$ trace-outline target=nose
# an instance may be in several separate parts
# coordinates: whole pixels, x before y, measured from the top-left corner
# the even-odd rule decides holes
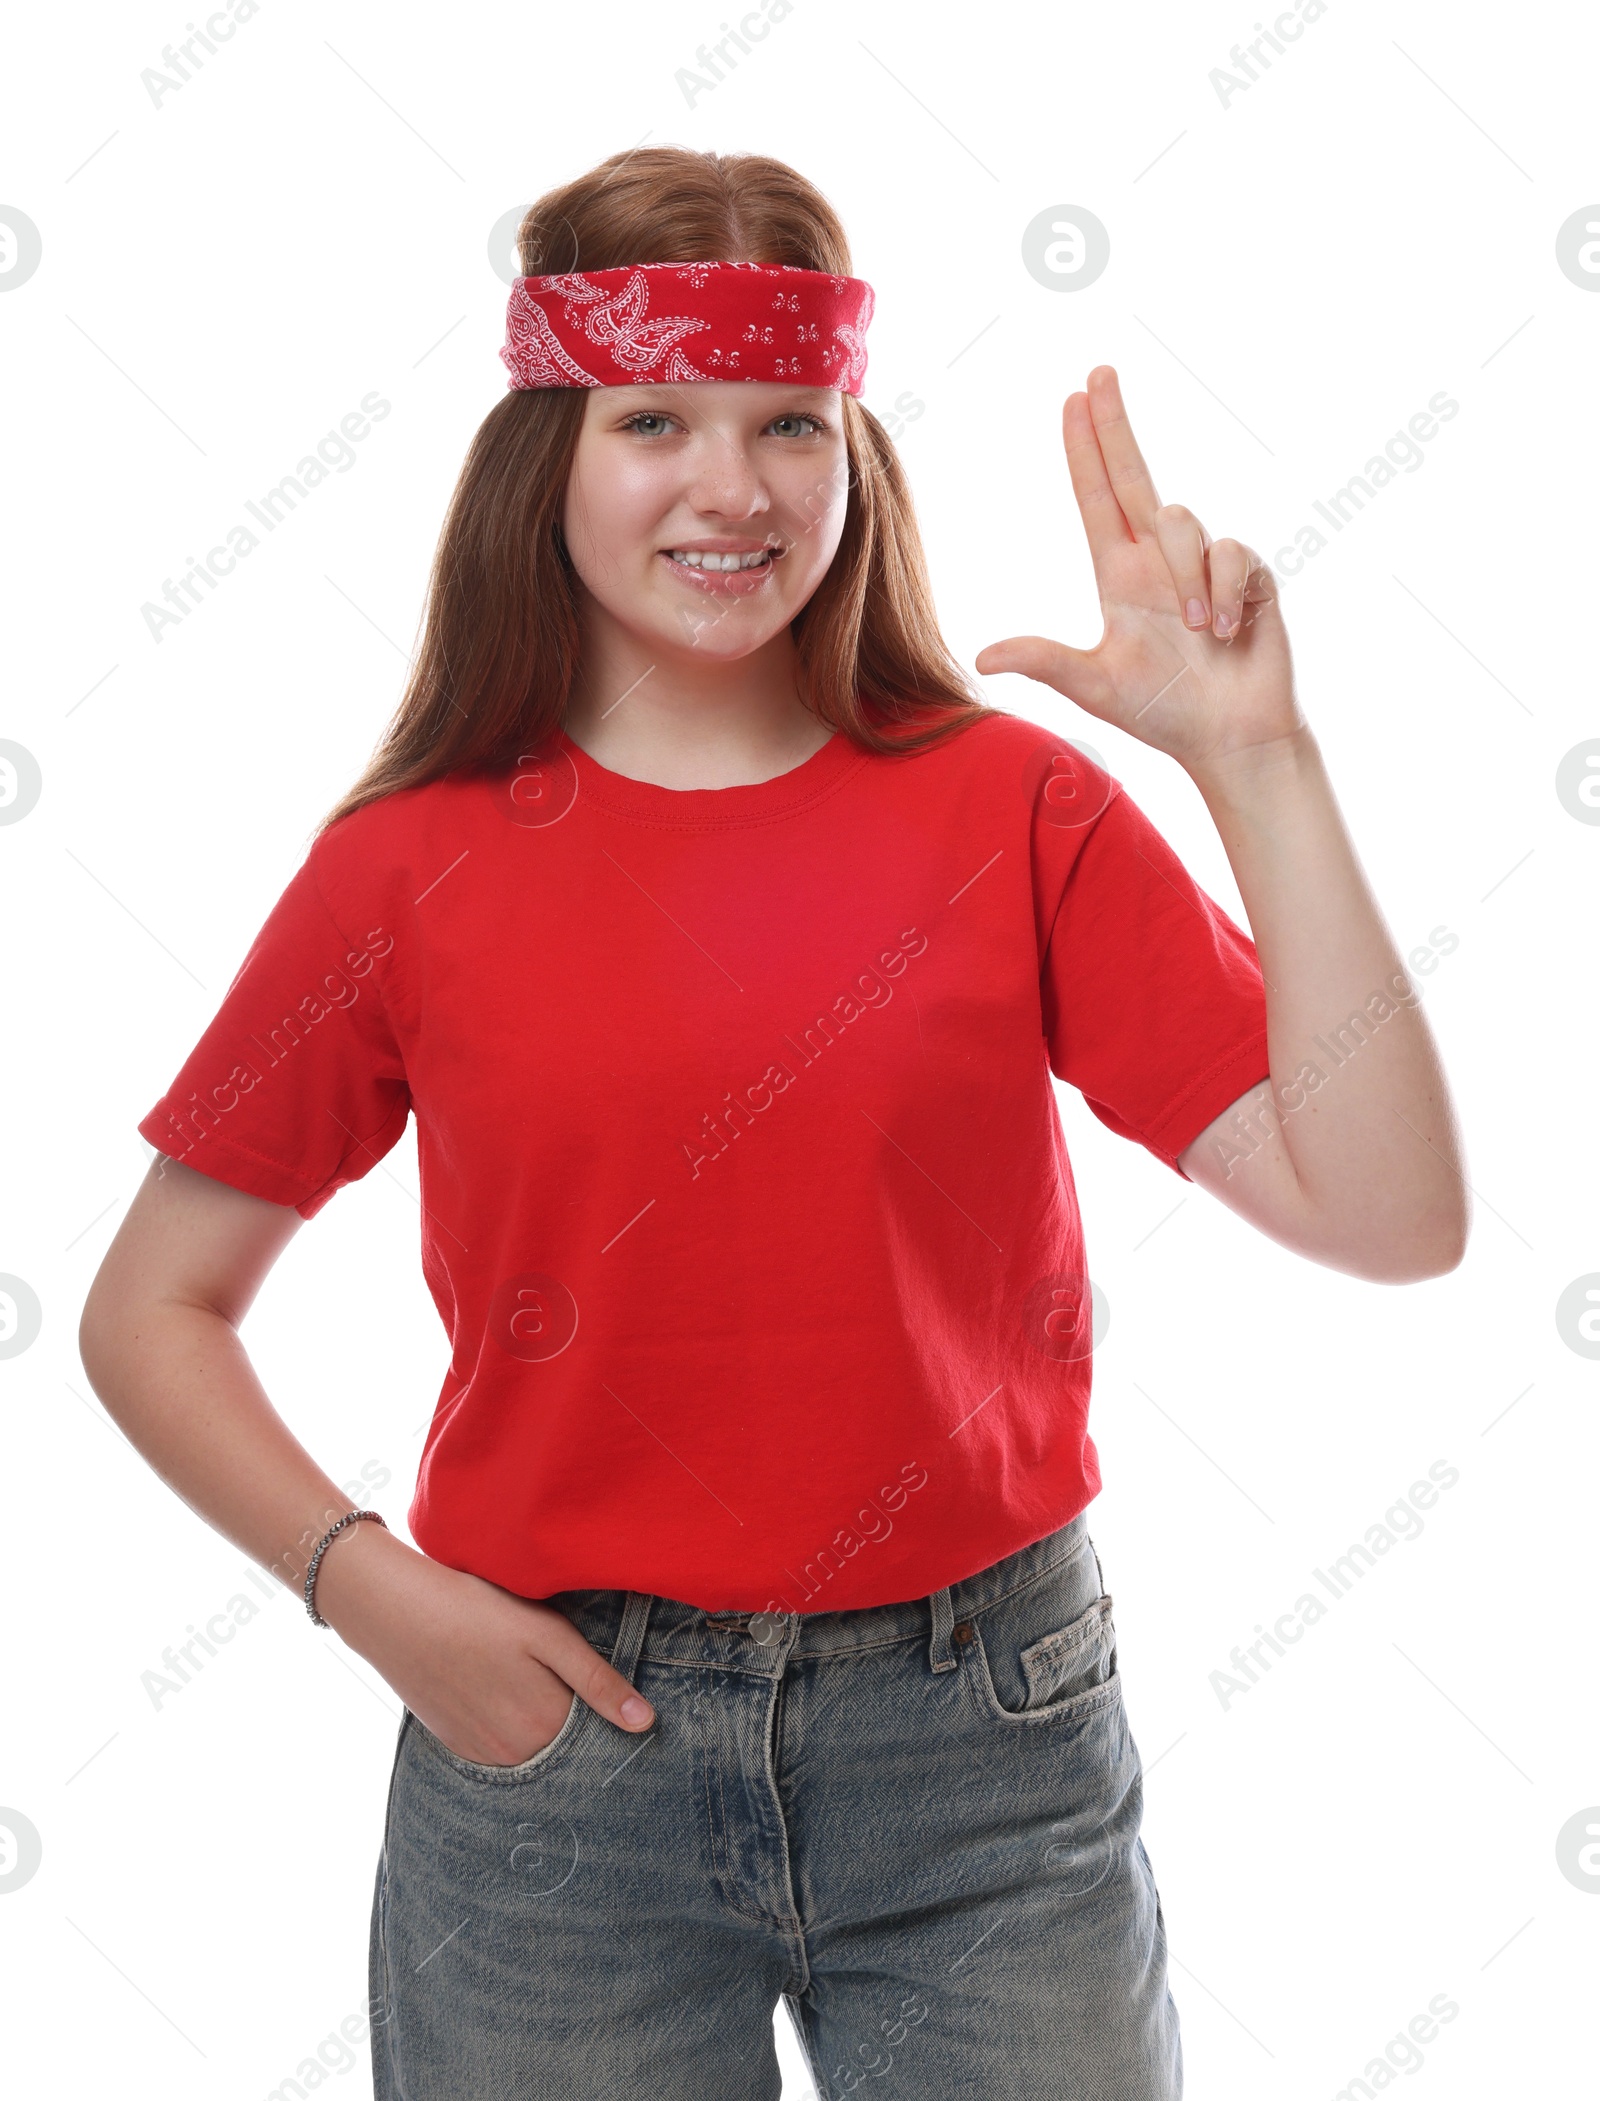
[[[759,466],[740,440],[707,425],[697,451],[693,476],[686,494],[691,507],[699,514],[740,521],[769,508],[770,498]]]

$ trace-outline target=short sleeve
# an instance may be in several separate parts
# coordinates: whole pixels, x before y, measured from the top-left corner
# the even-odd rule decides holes
[[[1081,1092],[1093,1113],[1116,1133],[1140,1143],[1187,1180],[1176,1158],[1229,1105],[1270,1074],[1264,989],[1253,940],[1195,881],[1155,826],[1119,785],[1079,843],[1051,928],[1040,981],[1051,1070]]]
[[[365,1175],[403,1135],[411,1105],[405,1069],[382,995],[384,961],[394,948],[394,934],[382,926],[336,925],[316,876],[315,845],[260,929],[213,1019],[166,1092],[137,1126],[151,1145],[175,1160],[244,1191],[312,1216],[344,1185]]]

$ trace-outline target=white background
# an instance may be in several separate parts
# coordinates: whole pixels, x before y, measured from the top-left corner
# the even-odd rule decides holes
[[[1596,296],[1557,269],[1556,229],[1600,196],[1591,107],[1600,36],[1575,6],[1513,42],[1491,9],[1334,4],[1225,107],[1209,77],[1256,21],[1248,3],[973,11],[803,0],[692,108],[676,77],[723,16],[626,0],[553,18],[506,4],[421,13],[270,0],[158,108],[140,78],[187,29],[182,7],[83,5],[17,22],[1,198],[41,228],[41,267],[0,301],[6,368],[8,737],[43,769],[38,807],[0,834],[13,1029],[2,1271],[28,1283],[44,1309],[38,1341],[2,1364],[7,1673],[0,1801],[42,1834],[40,1870],[0,1898],[3,2040],[18,2090],[240,2100],[269,2094],[365,2003],[367,1914],[399,1709],[387,1687],[281,1592],[189,1686],[154,1708],[140,1677],[246,1584],[244,1561],[162,1486],[88,1393],[74,1339],[85,1290],[149,1157],[134,1128],[198,1037],[321,816],[358,772],[399,695],[439,521],[474,429],[505,388],[489,227],[551,185],[645,139],[785,157],[833,199],[876,294],[867,405],[923,404],[901,438],[955,655],[1018,631],[1097,639],[1092,576],[1059,445],[1059,404],[1098,362],[1115,364],[1161,493],[1270,556],[1441,389],[1460,412],[1283,590],[1302,693],[1368,874],[1403,950],[1444,926],[1458,944],[1421,983],[1463,1120],[1476,1221],[1466,1262],[1443,1280],[1381,1288],[1291,1257],[1061,1095],[1096,1279],[1110,1306],[1092,1413],[1107,1485],[1090,1513],[1118,1628],[1194,2100],[1334,2096],[1441,1992],[1459,2009],[1397,2082],[1440,2097],[1573,2093],[1591,2062],[1575,2013],[1594,1986],[1600,1894],[1559,1871],[1557,1833],[1599,1799],[1593,1639],[1597,1373],[1557,1330],[1559,1294],[1596,1267],[1594,867],[1600,831],[1562,808],[1556,766],[1600,731],[1593,643]],[[420,1273],[411,1137],[294,1241],[247,1322],[247,1345],[286,1418],[337,1479],[388,1470],[373,1499],[399,1527],[447,1351]],[[157,644],[140,612],[374,388],[393,409],[328,483]],[[1018,677],[990,695],[1097,750],[1217,899],[1244,915],[1201,798],[1174,764]],[[1225,1710],[1208,1681],[1440,1460],[1460,1479],[1300,1645]],[[1022,267],[1022,229],[1053,205],[1087,207],[1109,228],[1111,264],[1092,287],[1048,290]],[[782,2018],[786,2097],[811,2091]],[[367,2092],[365,2045],[327,2087]]]

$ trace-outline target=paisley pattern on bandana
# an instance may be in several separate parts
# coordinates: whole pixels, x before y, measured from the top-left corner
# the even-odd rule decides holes
[[[865,331],[874,309],[873,289],[863,280],[831,273],[750,263],[710,261],[685,264],[647,264],[597,271],[517,278],[508,302],[506,343],[500,352],[513,390],[655,382],[792,381],[860,395],[867,370]]]

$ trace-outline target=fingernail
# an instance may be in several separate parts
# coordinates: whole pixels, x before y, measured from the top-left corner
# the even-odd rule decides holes
[[[647,1702],[636,1694],[629,1694],[621,1704],[620,1712],[623,1720],[632,1725],[642,1725],[653,1719],[652,1710]]]
[[[1215,616],[1215,626],[1217,633],[1221,636],[1226,636],[1231,630],[1234,624],[1233,618],[1229,611],[1223,608],[1219,608]]]
[[[1189,626],[1197,628],[1207,625],[1209,618],[1204,600],[1197,598],[1192,598],[1187,601],[1186,610],[1186,619]]]

